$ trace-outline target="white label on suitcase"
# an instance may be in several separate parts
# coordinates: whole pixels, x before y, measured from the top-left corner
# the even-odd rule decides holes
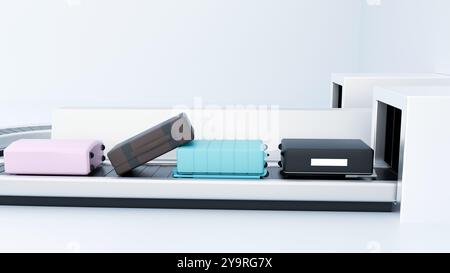
[[[347,167],[348,165],[348,159],[311,159],[311,166],[318,167]]]

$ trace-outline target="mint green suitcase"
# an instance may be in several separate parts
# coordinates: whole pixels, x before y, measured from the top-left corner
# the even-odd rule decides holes
[[[195,140],[177,149],[177,166],[173,173],[174,177],[179,178],[212,178],[216,179],[227,178],[250,179],[257,179],[268,176],[266,159],[267,159],[266,147],[261,140]]]

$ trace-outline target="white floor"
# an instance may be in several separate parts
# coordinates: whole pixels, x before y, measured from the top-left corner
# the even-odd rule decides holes
[[[91,252],[103,251],[112,252],[250,252],[302,252],[306,251],[329,252],[333,251],[348,252],[433,251],[450,251],[450,225],[400,225],[398,213],[293,212],[246,211],[180,210],[148,209],[59,208],[37,207],[5,207],[0,207],[0,251],[5,252],[11,251],[18,252],[26,251]]]

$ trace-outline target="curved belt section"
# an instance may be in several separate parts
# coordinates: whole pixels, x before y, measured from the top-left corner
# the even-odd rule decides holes
[[[6,147],[11,143],[17,140],[26,138],[31,139],[37,139],[39,138],[46,139],[50,138],[51,134],[51,125],[42,125],[40,126],[34,126],[20,127],[8,128],[0,129],[0,157],[3,157],[3,152]]]

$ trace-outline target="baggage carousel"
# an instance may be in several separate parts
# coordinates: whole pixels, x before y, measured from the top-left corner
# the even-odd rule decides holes
[[[211,209],[281,210],[357,211],[389,212],[396,210],[397,176],[390,168],[375,168],[374,173],[368,176],[349,176],[336,179],[326,178],[284,179],[276,162],[269,162],[268,171],[270,175],[265,178],[252,180],[226,179],[176,179],[171,175],[176,162],[161,160],[136,168],[125,176],[118,176],[111,165],[107,162],[98,168],[88,176],[53,176],[9,175],[4,173],[3,158],[3,151],[12,141],[23,138],[49,138],[51,134],[51,125],[33,126],[0,129],[0,205],[43,206],[108,207],[141,208]]]

